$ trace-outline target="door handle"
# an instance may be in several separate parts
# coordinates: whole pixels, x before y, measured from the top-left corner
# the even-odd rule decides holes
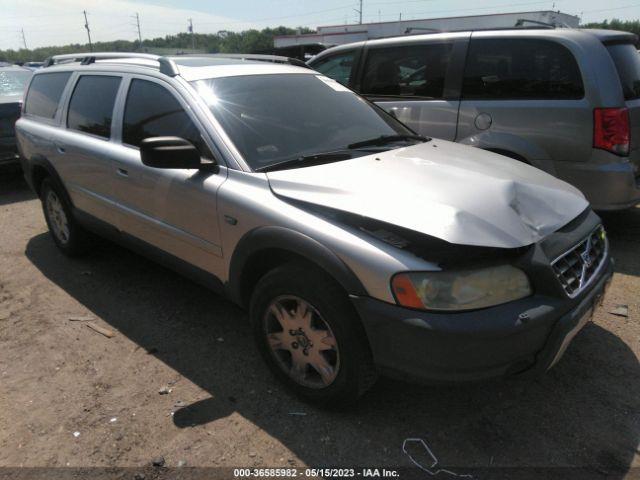
[[[117,174],[120,176],[124,177],[128,177],[128,172],[126,169],[122,168],[117,168]]]

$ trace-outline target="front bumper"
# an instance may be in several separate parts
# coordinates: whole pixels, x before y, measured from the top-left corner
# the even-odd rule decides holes
[[[584,317],[602,298],[613,274],[613,262],[607,258],[607,263],[589,289],[573,300],[540,295],[481,310],[459,313],[436,313],[411,310],[367,297],[352,297],[352,301],[362,319],[376,365],[380,372],[392,376],[433,383],[470,381],[521,374],[537,374],[547,371],[557,360],[573,337],[584,324]]]

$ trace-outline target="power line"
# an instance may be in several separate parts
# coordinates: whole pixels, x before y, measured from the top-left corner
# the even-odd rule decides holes
[[[192,43],[192,49],[195,50],[195,39],[194,35],[192,19],[190,17],[188,20],[189,22],[188,31],[191,35]]]
[[[90,50],[92,52],[93,50],[90,32],[89,24],[87,18],[87,13],[85,9],[83,12],[85,20],[85,27],[87,31],[88,38]]]
[[[137,13],[136,11],[135,16],[136,21],[138,36],[140,47],[142,44],[141,31],[140,27],[140,23],[138,11]]]
[[[359,0],[359,9],[354,9],[359,15],[359,24],[362,24],[363,5],[363,0]]]

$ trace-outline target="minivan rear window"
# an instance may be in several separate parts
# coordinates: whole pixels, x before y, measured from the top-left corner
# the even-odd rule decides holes
[[[625,100],[628,100],[640,98],[640,55],[633,44],[614,44],[606,46],[613,60],[619,76]]]
[[[496,99],[500,100],[517,99],[583,99],[584,91],[581,73],[574,57],[568,49],[559,43],[547,40],[507,38],[491,38],[472,39],[469,49],[467,64],[465,70],[462,95],[464,99]]]
[[[71,75],[71,72],[57,72],[35,75],[30,85],[25,104],[25,113],[45,118],[52,119],[55,117],[59,102],[65,87]]]

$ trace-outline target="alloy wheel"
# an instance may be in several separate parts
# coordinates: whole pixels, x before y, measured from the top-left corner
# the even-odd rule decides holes
[[[278,365],[287,376],[300,385],[311,388],[318,389],[328,387],[335,379],[339,371],[340,363],[340,358],[336,339],[330,327],[315,307],[297,296],[288,295],[275,298],[268,306],[263,319],[268,346]]]

